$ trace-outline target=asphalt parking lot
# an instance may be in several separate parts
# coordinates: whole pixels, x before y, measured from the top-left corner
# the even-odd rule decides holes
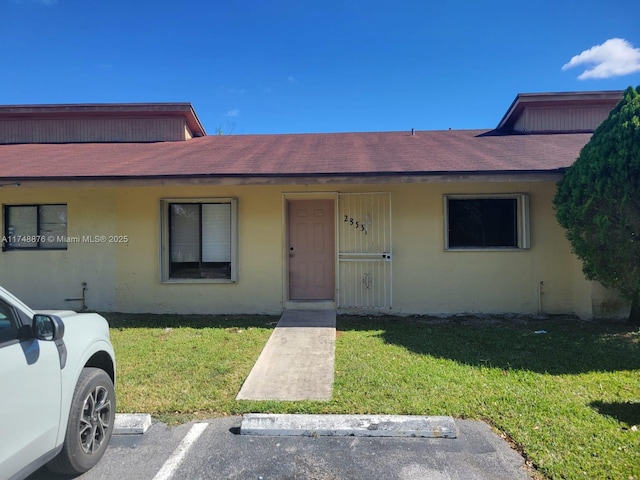
[[[308,479],[312,480],[381,478],[409,480],[490,479],[530,479],[523,458],[485,424],[477,421],[457,420],[458,437],[454,439],[444,438],[388,438],[317,436],[291,437],[238,435],[242,417],[224,417],[172,427],[157,422],[143,435],[115,435],[102,461],[92,470],[77,478],[84,480],[98,480],[239,479],[267,480],[272,479]],[[28,480],[61,480],[67,477],[53,476],[44,468],[30,476]]]

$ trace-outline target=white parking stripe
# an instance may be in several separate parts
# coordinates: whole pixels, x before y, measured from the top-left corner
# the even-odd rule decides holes
[[[173,475],[178,467],[185,457],[188,451],[193,445],[208,426],[208,423],[196,423],[191,428],[178,447],[176,448],[156,475],[153,480],[169,480]]]

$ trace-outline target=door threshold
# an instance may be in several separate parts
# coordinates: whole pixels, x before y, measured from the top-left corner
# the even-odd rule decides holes
[[[332,300],[290,300],[286,301],[284,306],[285,310],[336,310],[336,302]]]

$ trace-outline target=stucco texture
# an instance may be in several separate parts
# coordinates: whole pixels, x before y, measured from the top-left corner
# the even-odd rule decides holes
[[[161,185],[159,181],[154,185],[124,186],[76,183],[28,185],[0,189],[0,202],[4,205],[66,203],[69,237],[98,236],[126,236],[127,242],[69,243],[67,250],[41,251],[8,251],[0,254],[0,283],[36,308],[80,309],[81,302],[64,300],[81,296],[83,282],[87,283],[86,304],[89,309],[101,311],[172,313],[236,313],[279,314],[287,301],[285,204],[287,198],[335,198],[336,193],[390,192],[392,209],[393,261],[393,306],[390,313],[407,314],[502,313],[575,313],[588,317],[594,313],[592,284],[581,275],[580,266],[554,217],[551,201],[555,192],[555,183],[549,181],[521,182],[448,182],[339,185],[231,185],[177,184]],[[168,198],[236,198],[238,207],[237,224],[238,281],[229,283],[168,283],[162,281],[161,201]],[[507,194],[528,193],[530,217],[530,248],[507,251],[445,251],[444,194]],[[613,307],[617,297],[598,288],[598,311]]]

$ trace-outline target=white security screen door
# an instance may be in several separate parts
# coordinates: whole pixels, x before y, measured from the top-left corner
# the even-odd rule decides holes
[[[391,226],[391,193],[365,193],[363,194],[338,194],[339,207],[338,232],[339,291],[338,308],[392,308],[392,249]]]

